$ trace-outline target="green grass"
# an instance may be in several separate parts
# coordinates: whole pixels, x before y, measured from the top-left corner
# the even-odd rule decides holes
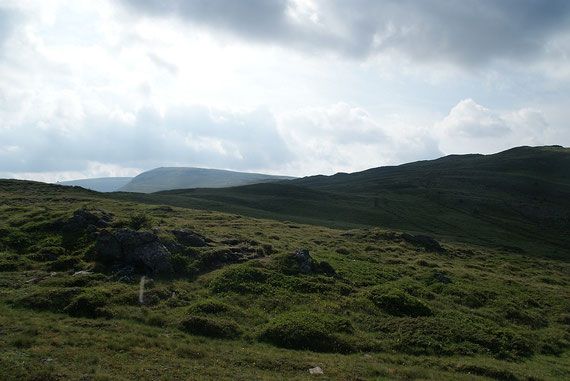
[[[509,380],[557,380],[570,378],[570,296],[570,264],[565,260],[545,257],[533,252],[515,253],[507,249],[440,240],[444,251],[434,253],[406,240],[400,232],[371,227],[347,230],[209,211],[172,207],[118,200],[91,191],[30,182],[1,180],[0,191],[0,379],[37,380],[83,379],[104,380],[237,379],[311,379],[307,369],[320,365],[324,380],[410,379]],[[110,266],[96,261],[93,238],[85,231],[67,232],[63,227],[77,208],[95,212],[102,210],[113,215],[111,230],[126,227],[132,216],[144,216],[150,225],[140,227],[142,231],[155,231],[163,241],[173,240],[172,229],[189,229],[210,239],[208,246],[193,248],[177,256],[175,274],[147,279],[143,306],[138,306],[139,275],[123,282],[115,277]],[[301,272],[292,253],[306,247],[316,261],[328,261],[336,271],[336,276]],[[220,258],[227,252],[247,252],[246,263],[221,263]],[[72,275],[79,270],[94,272],[87,275]]]

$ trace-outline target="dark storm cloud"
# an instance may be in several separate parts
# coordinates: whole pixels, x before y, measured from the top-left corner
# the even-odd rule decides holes
[[[121,0],[134,8],[151,15],[177,15],[184,19],[200,24],[208,25],[255,38],[264,39],[280,38],[287,33],[288,27],[285,13],[288,5],[287,0],[254,0],[242,1],[220,0],[172,0],[168,1],[156,0]]]
[[[277,43],[296,47],[309,51],[328,50],[342,55],[360,58],[382,52],[394,51],[415,60],[428,61],[445,61],[467,66],[477,66],[498,58],[524,61],[540,57],[546,45],[555,35],[570,31],[570,0],[436,0],[340,0],[316,1],[318,22],[296,22],[290,16],[290,10],[295,8],[293,0],[254,0],[246,1],[224,0],[173,0],[166,2],[159,0],[121,0],[135,9],[149,15],[175,15],[188,22],[226,31],[247,39]]]

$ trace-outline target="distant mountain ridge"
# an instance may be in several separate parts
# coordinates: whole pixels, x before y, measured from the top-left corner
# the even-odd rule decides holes
[[[73,186],[79,186],[83,188],[93,190],[99,192],[113,192],[117,190],[125,185],[132,180],[132,177],[105,177],[101,178],[97,178],[85,179],[74,180],[68,181],[58,182],[56,183],[60,185]]]
[[[167,191],[152,195],[130,195],[125,197],[142,202],[221,211],[259,217],[345,228],[378,227],[430,234],[488,246],[493,245],[511,250],[569,259],[570,235],[570,149],[559,146],[518,147],[492,155],[452,155],[433,160],[420,161],[396,166],[374,168],[350,174],[342,173],[330,176],[319,175],[286,181],[218,189],[192,189]]]
[[[267,182],[271,182],[294,179],[293,177],[231,171],[227,170],[186,167],[162,167],[141,173],[119,189],[117,191],[127,192],[150,193],[178,189],[201,188],[218,188],[239,186]]]

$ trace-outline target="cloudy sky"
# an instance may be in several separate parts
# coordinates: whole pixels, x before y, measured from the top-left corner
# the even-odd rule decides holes
[[[133,175],[158,166],[194,166],[293,175],[328,174],[439,157],[451,153],[494,153],[517,145],[570,144],[570,0],[169,0],[0,0],[0,176],[52,181],[93,177]]]

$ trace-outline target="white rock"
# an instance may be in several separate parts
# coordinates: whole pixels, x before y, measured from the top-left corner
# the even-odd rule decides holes
[[[318,365],[317,367],[311,368],[309,369],[309,373],[315,375],[324,374],[323,370]]]

